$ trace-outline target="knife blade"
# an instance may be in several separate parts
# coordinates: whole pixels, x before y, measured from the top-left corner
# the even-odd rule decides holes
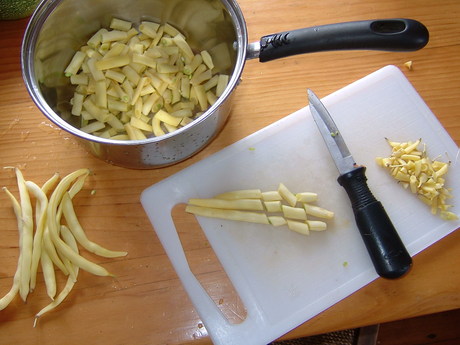
[[[338,182],[346,191],[351,203],[356,223],[377,274],[385,278],[392,279],[399,278],[409,271],[412,265],[412,259],[399,236],[392,222],[380,201],[375,198],[368,186],[365,173],[366,167],[357,165],[347,147],[343,137],[325,106],[312,90],[308,89],[309,107],[313,118],[321,134],[339,172]]]

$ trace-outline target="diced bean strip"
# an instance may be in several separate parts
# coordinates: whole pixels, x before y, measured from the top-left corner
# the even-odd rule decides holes
[[[208,103],[206,94],[204,90],[204,86],[202,85],[193,85],[192,88],[195,92],[199,105],[201,110],[204,111],[208,108]]]
[[[168,63],[161,63],[156,65],[156,70],[157,68],[158,73],[177,73],[179,70],[177,66],[175,65],[171,65]]]
[[[287,224],[289,229],[294,231],[303,235],[309,235],[309,230],[310,232],[309,225],[305,222],[301,222],[287,219]]]
[[[183,73],[188,76],[191,77],[192,75],[195,71],[201,64],[203,60],[201,55],[197,54],[192,58],[191,63],[184,66]]]
[[[216,88],[216,96],[219,97],[223,94],[224,91],[228,84],[229,80],[229,76],[227,75],[219,75],[218,82]]]
[[[127,21],[122,20],[117,18],[112,18],[110,25],[110,28],[115,30],[128,31],[131,29],[132,23]]]
[[[286,219],[284,217],[280,216],[268,216],[269,221],[271,225],[276,227],[279,226],[286,225],[287,223]]]
[[[131,105],[134,105],[137,101],[140,96],[141,91],[144,86],[150,80],[146,77],[141,77],[143,78],[140,78],[135,91],[132,98],[131,103]]]
[[[91,99],[87,98],[83,103],[83,106],[88,113],[95,119],[98,120],[95,122],[102,122],[102,123],[106,122],[109,116],[109,113],[104,109],[102,109],[95,104]]]
[[[269,191],[267,192],[262,192],[262,199],[265,201],[279,201],[284,200],[278,191]]]
[[[179,34],[175,36],[174,37],[173,39],[174,41],[182,52],[183,52],[186,57],[187,58],[192,59],[194,55],[193,52],[188,43],[187,43],[182,35]]]
[[[71,114],[77,116],[81,115],[83,103],[84,95],[81,94],[77,92],[75,92],[72,100],[73,104],[72,105]]]
[[[116,135],[111,137],[111,139],[118,140],[127,140],[131,139],[127,136],[129,135],[121,134],[120,135]]]
[[[122,41],[126,39],[127,39],[128,35],[127,32],[118,30],[110,30],[112,31],[107,31],[102,33],[102,43],[109,42],[118,41]]]
[[[175,117],[163,110],[159,110],[154,116],[155,119],[156,117],[159,121],[167,123],[173,126],[178,126],[181,120],[181,118]]]
[[[87,62],[88,67],[93,79],[96,81],[100,81],[105,79],[103,72],[96,67],[96,62],[97,60],[93,58],[89,58]]]
[[[105,128],[105,124],[101,122],[97,121],[91,123],[86,126],[80,128],[80,130],[86,133],[90,133],[95,132],[104,128]]]
[[[163,27],[164,28],[164,32],[172,37],[173,37],[180,34],[180,32],[175,28],[171,25],[167,23],[165,23]]]
[[[102,46],[102,44],[99,48],[99,49],[87,49],[85,52],[88,58],[93,60],[96,61],[102,58],[102,55],[99,51]],[[82,70],[86,72],[88,68],[88,65],[83,65],[82,68]]]
[[[33,242],[33,221],[32,208],[29,195],[22,172],[17,168],[15,169],[20,197],[20,202],[22,214],[22,255],[21,270],[22,268],[19,290],[20,296],[25,302],[30,289],[29,285],[31,273]]]
[[[65,70],[64,73],[67,77],[69,77],[77,74],[83,63],[86,56],[83,52],[79,51],[77,51],[72,58],[71,62],[69,64]]]
[[[126,75],[120,72],[110,69],[105,72],[105,77],[113,80],[117,82],[118,83],[122,83],[126,77]]]
[[[202,64],[199,64],[193,73],[193,75],[191,77],[191,83],[195,85],[194,78],[196,78],[200,75],[207,70],[207,69],[206,65],[201,63]],[[200,55],[195,55],[195,57],[200,57]]]
[[[95,88],[96,102],[96,106],[106,109],[107,107],[107,91],[106,82],[107,81],[103,80],[102,81],[98,81],[94,84],[96,84]]]
[[[87,75],[85,74],[77,74],[75,75],[71,75],[70,78],[71,84],[76,85],[88,85],[89,79]]]
[[[218,81],[219,77],[218,75],[214,75],[213,77],[204,83],[204,88],[206,92],[210,90],[216,86],[217,86]]]
[[[141,77],[140,76],[132,67],[128,65],[129,66],[124,66],[122,69],[122,71],[128,80],[135,85],[137,85],[138,84]]]
[[[307,223],[309,227],[310,231],[323,231],[327,229],[327,223],[323,222],[324,221],[312,220],[307,220]]]
[[[185,126],[191,123],[193,121],[190,118],[186,117],[184,117],[181,121],[181,125],[184,126]]]
[[[303,205],[307,215],[311,215],[316,217],[330,219],[334,218],[334,212],[328,210],[320,207],[318,206],[307,204],[306,203]]]
[[[68,295],[72,289],[76,281],[69,276],[66,283],[65,287],[63,289],[53,301],[41,310],[35,315],[33,328],[35,327],[38,320],[43,314],[53,309],[59,305]],[[65,226],[61,226],[61,233],[63,237],[66,244],[78,255],[78,249],[77,244],[75,240],[69,230]],[[79,266],[74,266],[74,272],[75,278],[78,274]]]
[[[197,85],[201,84],[211,79],[212,78],[212,74],[211,70],[206,70],[201,73],[197,74],[196,74],[192,77],[191,82],[192,84]],[[204,86],[203,87],[204,89]]]
[[[185,211],[200,216],[230,220],[247,222],[265,224],[269,224],[268,218],[265,214],[261,213],[246,211],[233,210],[225,209],[220,209],[191,205],[187,205]]]
[[[192,113],[190,109],[183,109],[176,111],[170,114],[173,116],[182,118],[185,117],[191,117],[192,115]],[[182,119],[181,120],[182,122]]]
[[[210,91],[206,92],[206,94],[207,100],[210,105],[212,105],[217,102],[217,96],[216,96]]]
[[[122,67],[128,65],[130,62],[130,57],[127,55],[120,55],[112,57],[111,57],[97,61],[95,62],[95,66],[99,71],[113,69],[118,67]]]
[[[112,83],[114,89],[118,95],[121,101],[125,103],[128,103],[131,98],[125,90],[117,83]],[[129,109],[129,107],[128,107],[126,111],[130,110]]]
[[[280,183],[278,189],[278,191],[281,196],[290,206],[295,207],[296,203],[297,203],[297,199],[295,195],[282,183]]]
[[[141,140],[146,138],[145,135],[143,135],[142,131],[136,128],[129,124],[125,124],[124,127],[128,135],[130,140]]]
[[[109,250],[89,240],[79,222],[72,203],[69,193],[66,193],[62,199],[63,211],[66,220],[69,228],[76,240],[87,250],[100,256],[111,258],[118,257],[126,256],[128,252],[122,251],[115,251]]]
[[[152,38],[155,38],[157,34],[157,30],[159,29],[160,25],[156,23],[152,22],[143,21],[139,27],[139,30],[144,34]]]
[[[161,25],[157,31],[156,36],[157,37],[154,37],[151,43],[150,47],[156,47],[163,36],[164,32],[164,25]]]
[[[170,125],[166,123],[163,124],[165,128],[166,128],[169,133],[176,131],[179,128]]]
[[[264,205],[268,213],[269,212],[281,212],[283,211],[282,206],[281,201],[264,201]]]
[[[149,125],[143,121],[135,117],[132,117],[130,121],[131,126],[132,126],[141,130],[148,131],[152,132],[152,126]]]
[[[157,64],[155,59],[144,54],[133,54],[132,57],[133,62],[142,65],[147,66],[151,68],[156,68]]]
[[[154,117],[152,120],[152,125],[153,131],[155,135],[156,136],[160,136],[165,134],[165,133],[161,127],[161,122],[158,118]]]
[[[22,256],[21,247],[23,226],[22,217],[22,212],[20,204],[7,188],[3,187],[4,192],[7,194],[11,201],[13,208],[17,221],[18,226],[19,244],[20,251],[18,259],[17,268],[15,272],[12,285],[9,291],[0,300],[0,310],[2,310],[8,306],[17,294],[19,290],[20,280],[22,271],[21,268]]]
[[[190,97],[190,87],[189,78],[185,76],[184,75],[181,79],[180,90],[181,96],[187,99],[191,98]]]
[[[301,193],[297,193],[296,196],[297,200],[302,203],[311,202],[317,201],[318,196],[317,193],[307,192],[303,192]]]
[[[109,45],[110,49],[104,53],[101,59],[101,60],[105,60],[119,56],[124,56],[128,55],[129,49],[129,48],[126,44],[119,42],[115,42]]]
[[[104,28],[100,28],[87,42],[88,46],[92,48],[94,48],[101,44],[102,40],[102,34],[108,30]]]
[[[141,91],[141,92],[140,96],[145,97],[143,96],[151,95],[151,94],[156,92],[156,91],[152,84],[147,84]]]
[[[304,209],[285,205],[281,206],[284,217],[290,219],[307,220],[307,215]]]
[[[208,51],[204,50],[206,51],[202,51],[201,54],[203,61],[210,70],[212,70],[214,68],[214,64],[212,60],[212,58]]]
[[[108,105],[107,103],[108,109],[112,112],[124,112],[128,111],[129,108],[127,102],[122,101],[118,101],[110,98],[109,100],[108,98]],[[110,119],[113,119],[114,116],[115,118],[115,115],[111,114],[109,116]],[[107,119],[107,123],[109,120],[109,119]]]

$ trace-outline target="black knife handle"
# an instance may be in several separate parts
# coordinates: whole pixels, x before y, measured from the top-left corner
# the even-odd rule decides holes
[[[388,19],[357,21],[323,25],[319,26],[288,31],[261,37],[260,44],[259,61],[264,62],[293,55],[300,54],[326,51],[345,50],[372,50],[395,51],[411,51],[423,48],[429,42],[429,33],[427,28],[421,23],[415,20],[401,18],[403,19]]]
[[[374,197],[367,184],[367,179],[365,175],[366,167],[359,167],[347,173],[342,175],[338,178],[339,184],[344,187],[350,199],[354,213],[357,225],[377,273],[382,277],[392,279],[400,277],[406,273],[410,268],[412,264],[412,260],[384,208],[380,202]]]

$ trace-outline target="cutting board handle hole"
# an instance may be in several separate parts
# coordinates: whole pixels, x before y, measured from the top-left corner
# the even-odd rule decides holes
[[[185,213],[185,204],[179,204],[172,208],[171,215],[181,242],[188,264],[192,272],[213,301],[230,323],[235,324],[239,324],[246,320],[247,314],[246,308],[216,255],[201,227],[193,214]]]

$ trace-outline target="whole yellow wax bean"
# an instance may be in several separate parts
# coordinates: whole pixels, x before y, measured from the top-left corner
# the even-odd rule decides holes
[[[70,260],[75,265],[95,275],[106,276],[110,275],[110,273],[102,267],[86,259],[71,249],[58,235],[59,231],[58,225],[56,221],[51,221],[48,223],[50,236],[59,253]],[[58,206],[64,194],[70,186],[78,177],[89,173],[89,169],[80,169],[68,175],[62,179],[52,194],[49,202],[49,206],[47,210],[47,214],[48,220],[55,220]]]
[[[29,286],[31,271],[33,243],[33,223],[32,208],[28,192],[22,172],[17,168],[15,169],[20,197],[22,224],[22,244],[21,242],[22,260],[21,264],[22,270],[20,281],[19,292],[22,299],[26,301],[30,288]]]
[[[120,251],[115,251],[109,250],[89,240],[79,222],[73,207],[69,193],[66,193],[63,198],[62,202],[63,208],[63,212],[70,230],[75,237],[75,238],[83,247],[89,251],[94,253],[100,256],[112,258],[113,257],[117,257],[126,256],[128,252]]]
[[[0,299],[0,310],[2,310],[8,306],[17,294],[19,290],[19,287],[22,270],[21,267],[22,255],[20,251],[19,255],[16,272],[15,272],[13,280],[13,284],[9,291],[5,296]],[[14,212],[16,216],[17,220],[19,236],[19,243],[21,244],[22,238],[22,213],[20,205],[16,199],[9,191],[5,186],[3,189],[6,192],[12,203]],[[21,245],[19,246],[21,249]]]

